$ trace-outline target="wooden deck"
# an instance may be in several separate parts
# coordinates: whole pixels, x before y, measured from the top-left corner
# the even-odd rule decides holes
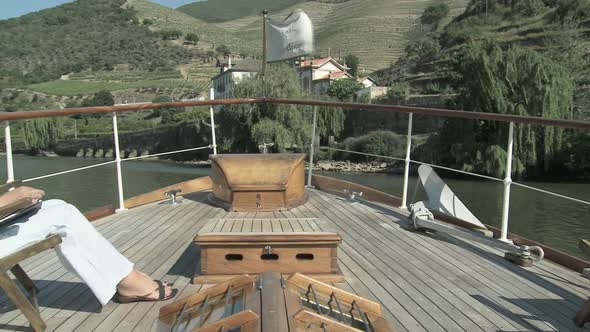
[[[499,252],[483,246],[445,236],[410,232],[404,229],[407,219],[402,211],[370,203],[355,203],[328,193],[311,190],[309,203],[288,212],[276,213],[229,213],[206,203],[205,194],[191,194],[183,204],[176,206],[151,204],[96,221],[96,228],[141,269],[155,278],[174,282],[182,297],[198,291],[201,286],[189,284],[198,256],[198,248],[190,241],[199,230],[259,232],[335,231],[344,239],[339,250],[339,264],[346,277],[346,283],[335,286],[382,303],[386,316],[397,331],[563,331],[576,330],[571,320],[590,293],[590,281],[573,272],[545,261],[532,268],[520,268],[505,261]],[[87,287],[64,269],[53,252],[47,252],[26,262],[23,266],[41,290],[40,301],[42,316],[49,326],[49,331],[150,331],[162,303],[109,304],[102,308]],[[19,331],[27,330],[27,321],[2,294],[0,313],[0,330]]]

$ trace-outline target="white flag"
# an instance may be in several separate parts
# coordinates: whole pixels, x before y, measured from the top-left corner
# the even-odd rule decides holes
[[[298,9],[290,14],[284,21],[278,21],[267,19],[266,25],[267,35],[266,40],[267,58],[267,62],[283,60],[313,53],[313,26],[311,20],[302,10]]]

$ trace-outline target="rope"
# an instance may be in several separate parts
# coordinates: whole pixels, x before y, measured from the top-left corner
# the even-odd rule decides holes
[[[211,149],[213,145],[209,145],[207,146],[199,147],[195,148],[191,148],[182,150],[179,150],[167,152],[154,154],[143,156],[121,159],[121,161],[127,161],[141,159],[158,156],[167,155],[178,153],[193,151],[198,150],[207,149]]]
[[[561,194],[542,189],[540,188],[534,187],[520,183],[514,182],[512,184],[528,189],[532,190],[551,195],[557,197],[573,201],[579,203],[587,205],[590,205],[590,201],[586,201],[584,200],[571,197]]]
[[[59,175],[61,175],[79,171],[89,169],[114,163],[117,161],[115,160],[111,161],[110,161],[98,164],[83,167],[69,170],[50,174],[32,178],[28,179],[22,180],[23,183],[27,182],[34,181]]]

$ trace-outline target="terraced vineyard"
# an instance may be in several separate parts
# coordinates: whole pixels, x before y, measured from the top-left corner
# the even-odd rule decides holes
[[[308,14],[314,23],[316,31],[316,52],[320,55],[326,55],[329,48],[332,56],[345,55],[351,53],[357,55],[361,60],[361,67],[369,72],[386,67],[401,56],[408,41],[408,32],[417,24],[417,20],[430,1],[378,0],[352,0],[341,3],[305,2],[270,15],[279,18],[285,17],[296,8],[300,8]],[[243,39],[252,42],[260,50],[261,25],[259,16],[250,16],[231,21],[212,24],[217,28],[232,32]],[[447,0],[451,10],[451,16],[461,14],[467,4],[467,0]]]
[[[125,82],[107,81],[60,80],[57,80],[30,85],[28,89],[50,95],[64,96],[87,95],[93,94],[102,90],[112,91],[136,88],[175,88],[185,86],[185,81],[181,79],[163,79],[161,80],[145,80]]]
[[[316,29],[316,54],[324,56],[330,51],[332,56],[355,54],[361,59],[361,67],[369,72],[386,67],[401,56],[405,47],[409,41],[408,32],[417,24],[417,20],[423,11],[431,2],[430,0],[351,0],[343,2],[306,1],[272,13],[270,17],[283,18],[295,9],[301,8],[311,17]],[[261,54],[261,16],[252,15],[228,21],[216,23],[208,23],[175,10],[143,0],[128,0],[128,4],[138,10],[140,17],[154,20],[153,28],[163,30],[177,29],[186,32],[195,32],[203,41],[199,47],[208,50],[214,45],[226,44],[234,53]],[[451,9],[451,16],[461,14],[467,4],[467,0],[446,0]]]
[[[131,6],[138,11],[138,17],[141,19],[147,18],[153,21],[152,30],[179,30],[186,34],[191,32],[197,34],[199,38],[198,48],[205,50],[213,49],[222,44],[226,44],[234,53],[251,53],[257,50],[251,43],[246,43],[242,41],[232,33],[178,11],[146,0],[128,0],[124,6]]]

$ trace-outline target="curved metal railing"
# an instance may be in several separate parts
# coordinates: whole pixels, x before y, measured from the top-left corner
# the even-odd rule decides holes
[[[210,100],[202,101],[190,101],[155,103],[140,103],[123,105],[20,112],[4,113],[0,114],[0,121],[6,121],[5,136],[7,168],[7,181],[14,181],[14,174],[12,158],[12,147],[9,121],[49,117],[89,114],[111,113],[113,120],[113,131],[115,150],[115,160],[40,176],[23,180],[23,182],[29,182],[116,163],[119,203],[119,210],[125,210],[121,166],[121,162],[205,149],[212,149],[215,155],[217,151],[214,115],[214,105],[260,104],[286,104],[312,106],[314,111],[312,137],[310,148],[310,156],[308,174],[308,185],[311,186],[311,180],[316,131],[317,115],[317,107],[337,107],[347,109],[354,109],[401,113],[409,113],[406,147],[406,157],[385,156],[322,146],[318,149],[328,149],[405,162],[401,208],[407,208],[409,168],[411,164],[424,164],[437,168],[490,180],[502,182],[504,186],[504,192],[502,213],[501,240],[507,240],[508,220],[508,215],[510,200],[510,188],[512,184],[528,189],[590,206],[588,201],[520,183],[513,182],[511,177],[512,169],[512,150],[514,138],[514,124],[532,124],[557,127],[590,130],[590,121],[551,119],[537,117],[429,108],[371,104],[364,104],[276,98],[258,98],[213,100],[213,91],[210,92]],[[506,174],[503,179],[494,177],[423,162],[411,159],[411,147],[413,114],[420,114],[447,117],[506,122],[510,125],[507,140]],[[209,106],[210,110],[211,130],[211,145],[127,158],[121,158],[117,125],[117,113],[174,107],[192,107],[194,106]]]

